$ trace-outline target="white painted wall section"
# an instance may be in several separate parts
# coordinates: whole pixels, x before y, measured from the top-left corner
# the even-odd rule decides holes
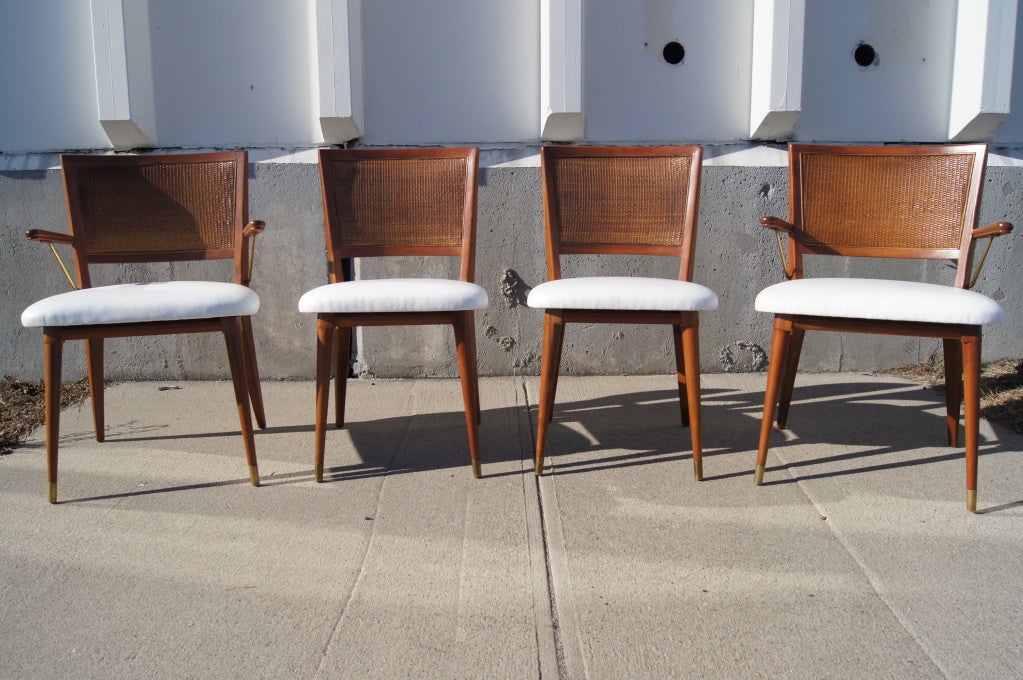
[[[145,3],[133,3],[132,25],[127,25],[123,0],[91,0],[90,4],[98,112],[99,121],[115,150],[152,146],[156,134],[152,98],[152,80],[147,76],[150,67],[148,11]],[[134,47],[130,61],[126,35],[131,35]]]
[[[324,143],[339,144],[361,136],[363,116],[362,45],[362,0],[314,0],[314,32],[316,48],[318,122]]]
[[[1008,114],[1010,106],[1017,6],[1016,0],[963,0],[958,6],[954,66],[948,136],[955,141],[986,141],[991,139]]]
[[[541,0],[541,72],[540,76],[542,129],[540,138],[546,141],[567,142],[582,139],[584,134],[584,115],[582,109],[582,0]]]
[[[751,84],[750,138],[760,140],[778,140],[790,138],[801,111],[804,26],[805,15],[804,0],[754,0]]]

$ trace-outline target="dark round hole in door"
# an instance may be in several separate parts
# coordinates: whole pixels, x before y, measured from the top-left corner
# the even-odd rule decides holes
[[[864,43],[860,43],[856,48],[854,52],[854,59],[859,66],[863,67],[867,67],[875,63],[877,56],[876,50],[870,44]]]
[[[670,64],[675,65],[681,64],[685,57],[685,49],[682,44],[676,41],[673,41],[666,44],[663,49],[662,54],[665,61]]]

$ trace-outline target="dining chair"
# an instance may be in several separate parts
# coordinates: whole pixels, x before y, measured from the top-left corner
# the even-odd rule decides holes
[[[104,371],[104,339],[111,338],[207,332],[224,333],[251,484],[258,487],[259,481],[249,402],[261,429],[266,426],[250,317],[259,310],[259,297],[250,287],[255,237],[266,225],[247,219],[247,153],[237,152],[127,155],[61,155],[61,162],[70,232],[66,234],[38,229],[25,232],[29,239],[49,244],[73,290],[38,301],[25,309],[20,320],[25,327],[42,327],[44,350],[44,380],[47,462],[50,503],[57,501],[58,448],[63,344],[70,340],[84,340],[96,441],[105,440]],[[149,263],[233,259],[233,282],[172,280],[94,286],[91,271],[94,265]],[[57,252],[55,244],[71,245],[76,276],[74,280]]]
[[[326,425],[332,364],[335,378],[335,426],[344,426],[348,361],[354,328],[360,326],[451,325],[454,333],[473,475],[481,477],[478,437],[480,412],[474,312],[488,307],[487,291],[474,283],[478,154],[477,147],[452,148],[382,149],[320,149],[319,156],[329,283],[306,292],[299,300],[299,311],[317,315],[315,446],[315,481],[322,482],[325,450]],[[343,264],[346,259],[385,256],[441,256],[459,258],[459,279],[397,278],[346,280]]]
[[[529,291],[527,306],[545,310],[535,462],[535,475],[543,475],[547,432],[553,413],[566,324],[573,323],[663,324],[671,326],[682,424],[690,427],[695,478],[702,481],[699,333],[699,312],[716,309],[718,301],[715,292],[692,281],[693,275],[702,151],[700,146],[609,147],[605,146],[548,146],[540,150],[546,245],[547,281]],[[562,278],[562,257],[577,255],[647,255],[680,258],[678,280],[632,276],[587,276]]]
[[[775,231],[786,281],[767,287],[756,296],[755,310],[774,314],[772,345],[754,483],[763,482],[773,420],[780,430],[786,426],[798,362],[806,331],[835,331],[935,338],[943,340],[947,439],[950,446],[958,446],[960,406],[964,401],[967,508],[976,511],[977,465],[979,429],[979,387],[982,325],[1001,321],[1004,310],[992,299],[968,289],[976,282],[987,248],[970,277],[974,240],[1008,234],[1013,226],[1003,221],[976,229],[977,211],[987,150],[986,145],[848,146],[793,144],[789,147],[789,220],[768,216],[760,224]],[[808,278],[804,264],[806,255],[947,260],[956,262],[952,286],[916,281],[854,278]],[[788,258],[783,247],[781,234],[787,234]]]

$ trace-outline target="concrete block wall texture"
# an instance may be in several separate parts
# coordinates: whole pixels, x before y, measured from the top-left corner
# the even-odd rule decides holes
[[[701,315],[701,361],[704,372],[764,370],[770,345],[771,318],[752,310],[757,291],[782,279],[773,234],[758,225],[762,214],[787,215],[787,170],[782,167],[707,166],[703,171],[695,280],[716,290],[721,300],[718,310]],[[268,379],[309,379],[314,372],[315,318],[297,312],[297,300],[304,291],[326,282],[326,262],[317,166],[307,163],[254,163],[250,174],[250,216],[269,225],[258,241],[253,284],[263,303],[253,321],[261,375]],[[540,174],[538,167],[485,167],[479,172],[477,281],[489,291],[490,307],[476,315],[480,370],[483,375],[536,375],[540,370],[542,313],[524,306],[527,290],[545,280]],[[69,288],[47,247],[25,240],[21,233],[32,227],[66,231],[61,178],[57,170],[0,173],[0,287],[0,372],[30,379],[42,376],[42,344],[39,330],[21,328],[19,314],[31,302]],[[569,325],[562,366],[565,374],[671,373],[672,346],[668,328],[598,325]],[[107,342],[108,376],[113,379],[220,379],[229,375],[221,337],[211,334],[114,340]],[[442,327],[383,328],[361,329],[356,337],[355,375],[385,377],[449,377],[457,374],[451,329]],[[941,354],[941,342],[925,339],[818,333],[808,335],[801,364],[804,371],[868,370],[926,360]],[[996,239],[976,289],[996,299],[1006,309],[1006,322],[985,328],[983,354],[986,359],[1023,354],[1023,260],[1017,235]],[[952,280],[952,268],[941,262],[864,261],[826,258],[811,260],[812,273],[846,276],[889,276],[947,283]],[[981,208],[981,224],[1003,219],[1023,223],[1023,167],[999,166],[988,168]],[[578,258],[567,263],[566,275],[595,273],[675,277],[678,261],[668,258]],[[179,263],[162,265],[107,266],[101,269],[96,282],[117,282],[159,277],[231,277],[223,263]],[[364,259],[357,263],[359,276],[458,276],[448,260]],[[64,373],[69,379],[85,374],[81,343],[68,343]]]

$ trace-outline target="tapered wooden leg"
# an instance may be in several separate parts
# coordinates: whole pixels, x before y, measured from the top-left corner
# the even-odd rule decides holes
[[[344,425],[345,419],[347,382],[351,347],[351,341],[354,328],[349,326],[343,326],[337,327],[335,332],[333,324],[331,324],[332,332],[335,337],[336,348],[334,365],[335,377],[335,426],[341,429]]]
[[[755,475],[755,484],[762,485],[766,463],[775,408],[781,383],[783,378],[784,365],[791,328],[791,322],[785,319],[775,317],[774,329],[764,404]]]
[[[251,320],[249,316],[241,316],[242,340],[244,354],[243,361],[246,372],[248,390],[250,401],[257,425],[260,429],[266,429],[266,421],[260,381]]]
[[[104,342],[102,338],[85,340],[86,350],[87,370],[93,414],[95,437],[97,442],[104,442],[105,436],[104,362]]]
[[[960,410],[963,394],[963,362],[962,345],[958,339],[945,339],[943,343],[944,351],[944,365],[947,437],[948,446],[958,447]]]
[[[685,354],[682,340],[683,330],[681,324],[674,324],[672,328],[673,340],[675,355],[677,386],[679,398],[681,421],[682,426],[686,427],[690,425],[690,420],[688,407]]]
[[[964,417],[967,505],[968,511],[975,512],[977,497],[977,476],[979,437],[979,391],[981,352],[981,336],[978,328],[976,335],[964,336],[962,342]]]
[[[470,344],[470,353],[473,363],[473,375],[475,376],[473,384],[474,390],[474,402],[477,424],[481,424],[481,410],[479,386],[479,375],[478,352],[475,323],[475,317],[474,312],[470,311],[467,332]]]
[[[315,423],[314,474],[316,482],[322,482],[325,452],[326,423],[330,388],[331,364],[334,354],[335,327],[333,323],[327,319],[318,316],[317,323],[316,380]],[[339,335],[343,336],[350,333],[350,328],[342,328]],[[338,371],[347,369],[347,361],[345,361]]]
[[[560,368],[562,357],[564,336],[566,325],[559,320],[553,324],[553,337],[554,347],[553,351],[554,369],[551,378],[550,395],[551,408],[549,409],[547,422],[551,421],[553,417],[553,405],[555,401],[560,373]]]
[[[49,489],[49,503],[57,503],[57,485],[59,430],[61,393],[63,340],[57,335],[50,333],[48,329],[44,329],[43,337],[44,347],[44,390],[47,470]]]
[[[560,318],[552,314],[545,312],[544,319],[544,333],[541,363],[541,377],[539,401],[539,408],[537,420],[537,435],[535,457],[535,473],[538,477],[543,474],[545,445],[549,421],[551,421],[558,374],[560,353],[560,340],[563,339],[564,323]]]
[[[244,364],[243,333],[240,317],[224,317],[221,321],[222,328],[225,339],[243,440],[252,485],[258,487],[260,483],[256,456],[247,382],[247,371]]]
[[[476,398],[476,390],[475,361],[471,355],[472,343],[468,326],[471,321],[471,312],[460,312],[455,314],[455,319],[453,326],[456,344],[461,386],[463,397],[473,475],[477,478],[481,478],[481,471],[478,440],[478,417],[475,404]]]
[[[681,330],[684,356],[685,380],[685,390],[688,400],[687,407],[692,446],[695,479],[701,482],[703,478],[701,434],[700,360],[699,355],[699,323],[695,321]]]
[[[786,426],[797,370],[805,333],[803,329],[792,327],[784,361],[783,374],[778,401],[778,407],[775,419],[776,426],[781,430]]]

